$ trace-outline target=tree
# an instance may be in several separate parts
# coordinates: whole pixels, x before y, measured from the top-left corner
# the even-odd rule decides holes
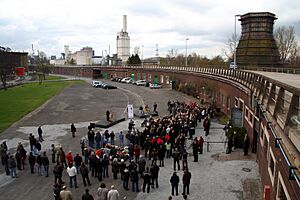
[[[286,26],[283,26],[279,27],[275,30],[274,37],[276,41],[280,56],[280,59],[283,64],[288,62],[289,60],[290,62],[292,61],[296,58],[298,49],[297,40],[296,41],[295,31],[293,26],[285,27]]]
[[[226,43],[225,44],[226,48],[222,50],[225,56],[227,57],[228,61],[234,60],[233,59],[235,51],[236,47],[237,48],[239,40],[240,37],[238,36],[235,37],[234,33],[233,35],[232,33],[231,37],[228,38]]]
[[[133,55],[133,53],[128,59],[127,64],[132,65],[140,65],[141,63],[141,61],[138,54]]]

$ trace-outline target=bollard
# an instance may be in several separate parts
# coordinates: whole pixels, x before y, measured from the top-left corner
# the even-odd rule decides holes
[[[265,185],[264,188],[264,196],[263,200],[270,200],[270,186],[269,185]]]

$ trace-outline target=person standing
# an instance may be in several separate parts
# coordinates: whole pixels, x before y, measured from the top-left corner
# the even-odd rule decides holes
[[[73,188],[73,183],[76,189],[77,188],[78,188],[77,184],[77,180],[76,177],[77,171],[74,165],[73,167],[70,163],[67,169],[67,172],[69,176],[69,180],[70,188]]]
[[[42,159],[42,164],[44,168],[45,173],[45,177],[48,177],[49,175],[49,160],[46,154],[46,152],[43,152],[43,156],[41,157]]]
[[[247,134],[245,134],[243,145],[244,152],[244,156],[248,155],[249,143],[249,138]]]
[[[174,196],[174,189],[176,192],[176,196],[178,196],[178,187],[180,180],[176,173],[177,172],[173,172],[173,174],[170,179],[170,181],[172,189],[172,196]]]
[[[129,190],[128,185],[130,177],[130,173],[128,169],[126,168],[125,167],[124,174],[123,183],[123,187],[125,190]]]
[[[82,176],[84,186],[86,187],[87,184],[85,183],[87,182],[89,186],[91,185],[89,177],[89,172],[88,167],[83,163],[85,162],[82,162],[80,168],[80,172]]]
[[[198,151],[199,147],[198,146],[198,141],[196,137],[193,141],[192,146],[193,152],[194,162],[198,162]]]
[[[7,154],[3,155],[2,160],[3,158],[2,162],[4,163],[2,163],[5,169],[6,173],[6,175],[10,175],[10,172],[8,164],[9,156],[7,152],[5,153]]]
[[[8,166],[10,170],[10,174],[12,178],[16,178],[17,177],[16,168],[16,162],[13,155],[11,155],[8,160]]]
[[[134,146],[133,153],[134,151],[135,161],[137,163],[139,163],[139,159],[141,150],[139,146],[136,144]]]
[[[198,141],[199,153],[202,154],[203,152],[203,148],[204,140],[202,136],[201,135]]]
[[[54,181],[55,185],[56,183],[61,184],[62,182],[62,174],[64,169],[62,165],[58,162],[57,163],[54,167],[53,172],[55,180]]]
[[[76,128],[73,122],[71,125],[71,131],[73,139],[75,136],[76,130]]]
[[[83,161],[82,157],[78,154],[76,154],[76,156],[74,158],[74,163],[78,174],[79,174],[79,170],[80,166]]]
[[[30,151],[33,151],[34,149],[35,144],[36,146],[36,140],[32,133],[30,133],[29,138],[30,147]]]
[[[132,192],[139,192],[139,186],[138,182],[139,180],[139,176],[137,171],[136,168],[133,168],[130,174],[131,174],[132,188]]]
[[[159,165],[158,167],[156,163],[151,167],[150,171],[151,173],[151,177],[152,181],[151,179],[152,188],[154,188],[154,183],[157,189],[158,187],[158,182],[159,168],[160,170]]]
[[[120,143],[120,147],[124,147],[124,135],[122,131],[120,131],[119,136]]]
[[[189,173],[188,169],[185,169],[184,173],[182,177],[183,187],[183,191],[182,195],[186,195],[185,194],[189,195],[189,189],[190,181],[192,176],[190,172]]]
[[[44,140],[42,135],[43,133],[43,129],[42,131],[41,124],[38,128],[39,142],[43,142]]]
[[[180,156],[180,151],[179,153],[178,148],[175,148],[174,152],[173,152],[174,166],[174,171],[176,171],[176,164],[177,162],[177,167],[179,171],[180,169],[180,162],[179,164]]]
[[[107,188],[106,187],[105,183],[101,183],[100,187],[98,188],[97,193],[98,200],[107,200],[108,198],[108,192],[109,192]]]
[[[157,104],[158,103],[154,102],[153,107],[153,112],[156,113],[157,113]]]
[[[53,144],[51,144],[52,160],[52,163],[55,163],[55,156],[56,152],[55,145]]]
[[[82,200],[94,200],[93,196],[89,193],[89,189],[85,189],[85,192],[82,196]]]
[[[108,109],[106,112],[106,118],[107,122],[110,122],[110,111]]]
[[[119,164],[117,158],[114,158],[114,159],[111,165],[113,176],[114,179],[118,179],[117,178],[119,171]]]
[[[112,184],[111,189],[108,193],[108,197],[107,200],[118,200],[119,198],[119,192],[116,190],[114,184],[113,186]]]
[[[61,200],[72,200],[73,199],[72,196],[71,190],[70,192],[65,185],[62,187],[62,191],[60,192],[60,196]]]
[[[110,136],[109,134],[110,138],[110,142],[112,146],[113,145],[115,144],[115,135],[114,131],[111,131]]]
[[[144,180],[143,185],[143,192],[145,192],[145,189],[147,185],[147,193],[151,192],[150,191],[151,177],[151,175],[149,171],[149,167],[147,167],[145,172],[144,172],[142,176]]]
[[[182,167],[184,171],[187,167],[188,169],[188,164],[187,157],[188,159],[188,154],[186,150],[186,149],[183,150],[182,159]]]

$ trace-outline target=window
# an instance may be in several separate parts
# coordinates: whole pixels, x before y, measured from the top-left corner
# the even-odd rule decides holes
[[[230,110],[231,106],[231,101],[230,97],[227,97],[227,109]]]
[[[148,80],[150,83],[152,79],[151,74],[148,74]]]
[[[169,76],[165,76],[166,84],[170,84]]]
[[[278,180],[277,189],[276,200],[291,200],[290,196],[289,195],[286,187],[283,180],[281,173],[279,171],[278,176]]]
[[[162,75],[160,75],[160,83],[163,84],[164,82],[164,76]]]
[[[270,146],[269,149],[268,164],[268,170],[272,184],[273,186],[274,184],[275,172],[276,164],[276,160],[272,150]]]
[[[141,74],[139,72],[137,75],[137,80],[140,80],[141,78]]]
[[[143,78],[141,79],[146,80],[146,74],[144,72],[142,75]]]
[[[235,97],[235,99],[234,104],[237,109],[239,106],[239,101],[237,97]]]

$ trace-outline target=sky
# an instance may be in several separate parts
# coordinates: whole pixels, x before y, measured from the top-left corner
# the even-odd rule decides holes
[[[71,51],[75,52],[86,46],[93,47],[96,56],[108,52],[110,46],[110,53],[116,53],[116,40],[117,32],[121,31],[123,24],[123,15],[127,15],[127,29],[131,41],[131,54],[135,47],[139,47],[140,51],[144,58],[155,56],[157,43],[159,56],[165,56],[172,49],[176,50],[178,54],[185,54],[186,44],[188,54],[196,53],[210,58],[219,55],[223,56],[223,49],[226,49],[226,43],[228,39],[234,32],[235,15],[251,12],[273,12],[278,18],[274,26],[275,30],[278,26],[295,26],[297,38],[300,38],[300,0],[294,0],[217,0],[92,0],[80,1],[76,0],[0,0],[0,46],[10,47],[13,51],[23,51],[32,53],[32,43],[36,54],[37,50],[45,52],[48,57],[52,55],[60,56],[60,53],[64,51],[64,45],[69,45]],[[240,34],[240,23],[237,21],[237,33]]]

